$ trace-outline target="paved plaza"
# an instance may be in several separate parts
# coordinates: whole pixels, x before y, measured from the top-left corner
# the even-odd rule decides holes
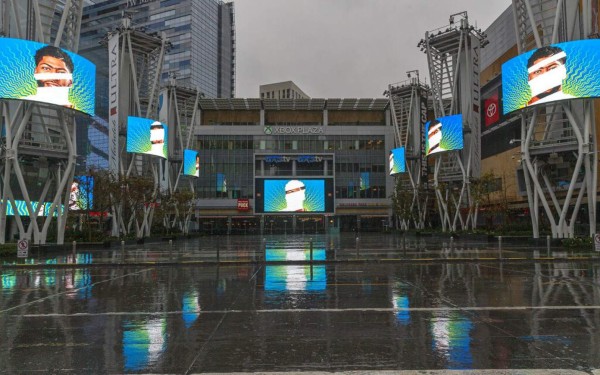
[[[5,259],[0,272],[0,373],[129,373],[324,372],[424,374],[494,374],[588,374],[600,367],[600,262],[595,254],[576,254],[556,248],[547,249],[513,245],[498,249],[498,243],[470,243],[462,240],[405,238],[397,235],[361,235],[358,247],[354,236],[239,236],[203,238],[96,250],[77,249],[76,254],[46,251],[27,260]],[[311,238],[313,259],[310,263]]]

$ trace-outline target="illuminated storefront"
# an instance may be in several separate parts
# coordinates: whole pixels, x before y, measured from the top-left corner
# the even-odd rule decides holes
[[[388,175],[388,153],[393,147],[394,133],[391,124],[387,99],[314,99],[204,99],[200,101],[202,123],[196,128],[194,149],[198,151],[200,166],[195,188],[198,198],[195,214],[200,231],[219,233],[322,233],[328,231],[383,230],[392,212],[389,197],[393,188],[393,178]]]

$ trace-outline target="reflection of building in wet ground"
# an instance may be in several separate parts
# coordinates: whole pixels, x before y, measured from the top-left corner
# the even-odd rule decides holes
[[[0,370],[4,372],[42,372],[67,366],[77,372],[110,373],[137,372],[151,373],[218,372],[263,372],[273,368],[274,355],[278,366],[305,371],[343,371],[350,367],[369,372],[381,368],[442,369],[574,368],[587,370],[600,367],[598,341],[600,296],[593,281],[600,279],[600,264],[593,262],[566,262],[544,263],[350,264],[286,265],[282,264],[190,267],[112,267],[3,270],[0,285],[2,319],[12,324],[0,324]],[[280,240],[268,242],[275,250],[290,245]],[[18,352],[32,351],[37,354],[24,362]],[[57,345],[67,346],[70,350],[55,350]],[[94,362],[85,356],[94,351]],[[199,352],[210,353],[204,357],[198,357]]]

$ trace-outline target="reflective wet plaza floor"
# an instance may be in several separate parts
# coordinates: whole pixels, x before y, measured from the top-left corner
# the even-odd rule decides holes
[[[280,238],[261,250],[264,238],[245,238],[256,247],[225,248],[222,257],[264,256],[267,261],[243,264],[192,264],[165,262],[146,266],[122,264],[118,250],[78,253],[74,258],[78,267],[21,267],[0,267],[0,370],[4,373],[180,373],[221,372],[467,369],[568,369],[589,372],[600,367],[600,262],[576,260],[522,262],[512,261],[418,262],[407,263],[381,262],[305,262],[311,249],[292,245],[297,239]],[[142,248],[126,249],[148,259],[168,260],[170,249],[164,244]],[[352,246],[317,246],[313,239],[313,259],[330,259],[331,251],[351,252]],[[183,258],[204,241],[179,242],[175,251]],[[435,243],[412,244],[412,252],[435,252]],[[389,238],[381,238],[382,258],[390,254]],[[44,260],[67,261],[71,254],[56,255],[46,254]],[[464,246],[471,253],[492,251],[492,247]],[[244,237],[229,239],[242,245]]]

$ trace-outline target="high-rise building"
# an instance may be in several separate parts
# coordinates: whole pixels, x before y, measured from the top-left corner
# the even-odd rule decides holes
[[[100,75],[106,68],[106,50],[98,44],[108,33],[121,25],[121,19],[125,16],[131,17],[131,25],[147,32],[164,32],[171,44],[170,50],[166,56],[163,68],[163,81],[172,75],[179,83],[196,88],[204,93],[206,97],[219,98],[233,97],[235,93],[235,54],[234,7],[232,2],[224,2],[220,0],[165,0],[143,1],[137,0],[104,0],[85,7],[82,22],[80,54],[89,57],[100,65]]]
[[[307,99],[311,98],[292,81],[287,81],[283,82],[260,85],[259,88],[259,94],[261,99]]]
[[[79,53],[96,64],[97,70],[96,103],[96,121],[90,126],[83,124],[78,128],[78,148],[86,163],[80,163],[81,168],[105,168],[107,164],[108,142],[107,134],[108,104],[108,53],[105,46],[101,44],[107,33],[121,27],[123,17],[130,17],[132,27],[150,33],[164,33],[171,46],[165,57],[162,72],[162,82],[174,77],[178,84],[195,88],[210,98],[230,98],[235,96],[235,40],[234,3],[217,0],[89,0],[86,5],[83,12]]]

